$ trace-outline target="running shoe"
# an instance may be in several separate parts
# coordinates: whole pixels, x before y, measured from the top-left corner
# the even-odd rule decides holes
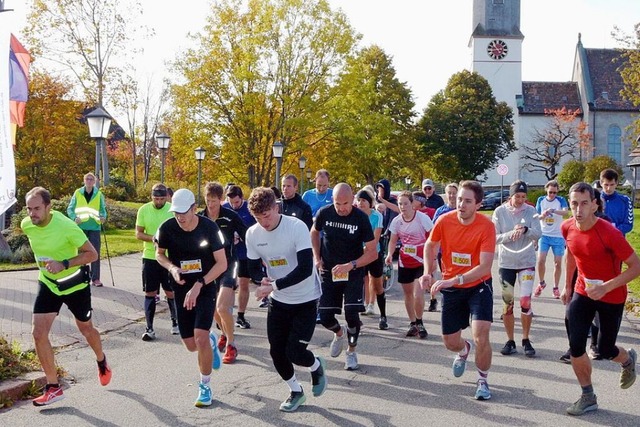
[[[179,328],[177,324],[173,324],[171,328],[171,334],[174,335],[179,335]]]
[[[216,370],[220,369],[221,363],[221,358],[219,349],[218,344],[218,338],[216,334],[214,332],[210,331],[210,344],[212,348],[213,355],[212,366],[213,369]]]
[[[351,371],[359,369],[358,361],[357,359],[357,355],[356,351],[352,352],[347,351],[346,354],[346,360],[345,364],[344,369],[347,370]]]
[[[569,415],[578,416],[585,414],[587,412],[594,411],[598,410],[597,397],[595,394],[591,393],[586,395],[582,394],[579,400],[566,409],[566,410]]]
[[[570,352],[568,349],[564,354],[559,357],[559,360],[563,362],[564,363],[569,364],[571,363]]]
[[[539,297],[546,286],[546,282],[542,281],[536,286],[536,288],[534,291],[534,297]]]
[[[220,352],[226,351],[225,350],[227,343],[227,337],[224,335],[220,335],[220,336],[217,343],[217,347]]]
[[[512,340],[508,340],[504,346],[501,350],[501,354],[504,355],[509,355],[517,353],[515,342]]]
[[[472,345],[470,341],[465,341],[465,345],[467,348],[467,354],[464,356],[457,354],[452,365],[452,370],[454,377],[461,377],[465,371],[466,367],[466,362],[471,350]]]
[[[298,407],[306,402],[306,398],[302,389],[301,391],[297,392],[292,391],[289,397],[285,401],[281,403],[280,407],[280,411],[289,412],[293,412],[298,409]]]
[[[379,320],[379,329],[382,330],[386,330],[390,327],[388,325],[386,316],[381,316]]]
[[[436,312],[437,310],[437,299],[433,298],[435,299],[431,299],[430,302],[428,309],[428,312]]]
[[[373,304],[368,304],[367,306],[366,304],[365,312],[361,313],[364,315],[375,315],[374,306]]]
[[[406,337],[412,337],[417,336],[419,335],[419,331],[416,325],[412,323],[409,328],[409,329],[406,334]]]
[[[347,332],[345,325],[341,326],[342,335],[340,336],[334,333],[334,337],[330,345],[330,356],[335,358],[339,356],[343,350],[346,342],[346,338]]]
[[[156,335],[153,329],[151,329],[147,328],[145,332],[143,333],[142,338],[143,341],[152,341],[156,339]]]
[[[428,334],[427,330],[426,329],[423,324],[424,323],[418,323],[417,322],[416,327],[418,331],[419,338],[423,339],[427,338]]]
[[[59,385],[58,387],[47,384],[45,387],[44,394],[32,400],[33,406],[45,406],[56,402],[61,400],[65,398],[62,388]]]
[[[525,356],[530,357],[534,357],[536,353],[535,349],[532,346],[529,339],[522,339],[522,344]]]
[[[201,383],[200,381],[199,386],[199,394],[195,404],[196,407],[201,407],[210,406],[212,403],[212,393],[209,385]]]
[[[236,326],[242,329],[250,329],[251,327],[250,323],[244,318],[242,318],[238,317],[235,323]]]
[[[262,299],[259,305],[259,308],[267,308],[269,306],[269,302],[268,297],[266,297]]]
[[[477,384],[477,389],[475,395],[475,399],[478,400],[487,400],[491,399],[491,393],[487,382],[486,379],[478,379]]]
[[[558,287],[553,287],[552,292],[553,292],[553,296],[555,299],[559,299],[560,297],[560,292]]]
[[[312,384],[312,392],[314,397],[318,397],[322,395],[325,391],[327,387],[327,378],[325,373],[326,367],[326,361],[321,357],[316,357],[320,365],[316,370],[311,372]]]
[[[112,371],[109,366],[106,360],[106,354],[105,357],[103,361],[103,363],[98,363],[98,371],[99,381],[102,386],[105,386],[109,384],[111,380],[112,376]]]
[[[236,347],[232,344],[228,344],[226,347],[226,351],[222,361],[225,364],[231,364],[235,362],[237,357],[238,352]]]
[[[94,285],[92,286],[99,287],[103,287],[103,283],[99,280],[94,280],[92,284]]]
[[[636,379],[636,367],[637,355],[635,349],[629,349],[628,352],[631,362],[629,366],[622,368],[620,379],[620,386],[623,390],[632,386]]]
[[[159,295],[155,295],[154,299],[156,304],[160,302],[160,297]]]
[[[591,360],[602,360],[602,356],[600,354],[598,350],[597,345],[591,344],[589,349],[588,351],[588,355]]]

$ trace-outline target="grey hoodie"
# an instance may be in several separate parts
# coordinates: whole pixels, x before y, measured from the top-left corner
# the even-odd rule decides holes
[[[514,212],[509,201],[496,209],[493,214],[492,219],[496,229],[496,243],[498,246],[498,262],[499,268],[514,269],[518,270],[528,268],[535,268],[536,262],[535,243],[541,236],[540,220],[534,217],[537,213],[534,207],[527,204],[518,212]],[[527,232],[516,241],[512,241],[511,237],[514,233],[514,226],[521,224],[528,228]]]

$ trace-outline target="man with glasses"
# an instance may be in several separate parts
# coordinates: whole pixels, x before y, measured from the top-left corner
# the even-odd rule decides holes
[[[536,203],[536,210],[540,222],[542,234],[538,244],[538,254],[536,267],[538,272],[539,282],[534,292],[534,297],[539,297],[546,286],[545,276],[546,270],[546,259],[549,249],[553,250],[554,260],[554,278],[553,295],[557,300],[560,296],[559,285],[562,268],[562,260],[565,250],[565,241],[562,235],[560,227],[564,217],[568,212],[569,208],[565,198],[558,195],[559,183],[555,180],[551,180],[545,184],[546,196],[540,196]]]
[[[422,189],[426,199],[425,207],[430,208],[437,210],[437,209],[445,204],[441,196],[435,193],[435,187],[434,182],[430,179],[424,179],[422,182]]]

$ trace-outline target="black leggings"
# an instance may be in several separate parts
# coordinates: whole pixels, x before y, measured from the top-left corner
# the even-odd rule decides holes
[[[284,381],[292,378],[294,374],[293,364],[300,366],[309,367],[315,363],[315,355],[306,348],[314,333],[317,311],[317,299],[299,304],[287,304],[271,299],[267,319],[267,333],[270,346],[270,353],[275,369]]]
[[[598,342],[598,350],[601,356],[605,359],[612,359],[618,356],[619,350],[615,344],[619,330],[624,310],[624,304],[612,304],[593,300],[587,297],[574,292],[573,297],[569,305],[568,311],[570,352],[572,357],[580,357],[586,352],[586,348],[588,333],[595,316],[598,312],[600,321],[600,332]]]

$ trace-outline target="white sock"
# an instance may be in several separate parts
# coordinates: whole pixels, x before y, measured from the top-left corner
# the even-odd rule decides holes
[[[318,359],[316,358],[314,358],[314,364],[309,367],[309,371],[312,372],[316,371],[320,366],[320,363]]]
[[[302,388],[300,384],[297,380],[295,374],[288,380],[286,380],[286,382],[292,392],[298,392],[302,391]]]
[[[211,377],[210,375],[200,374],[200,380],[202,384],[209,384],[210,382]]]
[[[465,340],[465,345],[463,349],[457,354],[462,357],[467,357],[471,349],[471,344],[470,342]]]

